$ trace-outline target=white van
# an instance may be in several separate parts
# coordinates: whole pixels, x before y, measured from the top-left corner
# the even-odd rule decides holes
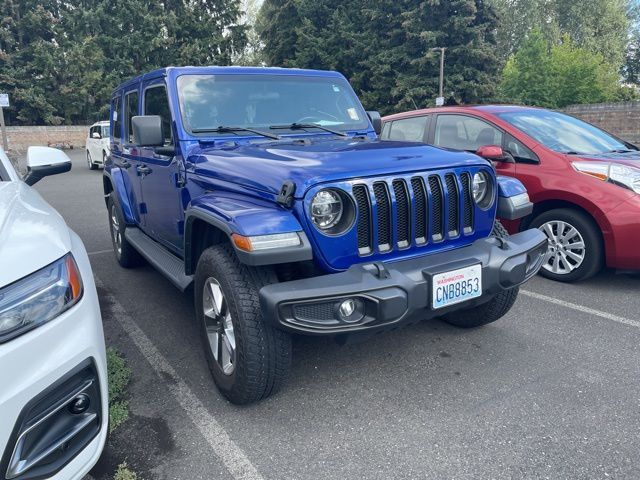
[[[85,144],[86,146],[86,156],[88,167],[93,170],[98,168],[98,166],[103,166],[110,153],[110,146],[109,142],[110,132],[110,128],[109,121],[101,121],[93,124],[89,129]]]

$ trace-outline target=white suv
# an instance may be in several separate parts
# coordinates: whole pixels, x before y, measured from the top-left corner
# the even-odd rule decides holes
[[[110,153],[109,147],[110,127],[109,121],[102,121],[94,124],[89,128],[88,135],[86,139],[86,153],[87,163],[90,169],[93,170],[98,168],[98,166],[103,166]]]
[[[4,152],[0,148],[0,478],[10,480],[48,478],[69,480],[82,478],[98,460],[107,436],[108,408],[105,346],[97,294],[88,257],[80,238],[66,225],[62,217],[30,186],[45,176],[68,171],[72,164],[64,152],[46,147],[29,147],[27,160],[28,172],[23,181],[15,171]]]

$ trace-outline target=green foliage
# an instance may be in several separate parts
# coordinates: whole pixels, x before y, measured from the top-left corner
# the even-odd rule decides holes
[[[627,45],[630,26],[630,12],[635,0],[586,0],[582,1],[570,0],[491,0],[500,17],[500,27],[497,33],[500,54],[504,60],[519,50],[533,30],[540,32],[549,44],[559,44],[565,34],[570,36],[576,46],[601,55],[616,71],[622,66]]]
[[[618,85],[618,77],[616,71],[601,55],[576,46],[568,35],[564,36],[559,44],[549,46],[541,31],[534,31],[516,54],[509,58],[503,72],[501,91],[505,100],[551,108],[562,108],[571,104],[594,103],[611,101],[628,92],[623,92]]]
[[[413,0],[383,0],[372,2],[361,0],[265,0],[258,17],[257,29],[265,46],[264,54],[268,65],[339,70],[349,79],[367,108],[379,110],[384,114],[433,104],[438,92],[439,54],[430,50],[434,47],[446,46],[445,85],[445,96],[464,102],[477,102],[493,96],[499,73],[495,35],[498,24],[494,9],[483,0],[432,0],[428,2]]]
[[[138,480],[138,477],[136,473],[129,469],[127,464],[128,463],[124,462],[118,466],[114,476],[114,480]]]
[[[119,426],[127,420],[129,415],[128,402],[124,397],[131,375],[131,369],[127,366],[125,361],[114,348],[108,348],[107,353],[108,387],[109,403],[109,429],[111,433]]]
[[[83,0],[5,0],[0,3],[0,91],[10,94],[12,106],[6,113],[8,123],[36,124],[87,123],[106,117],[110,92],[118,83],[141,72],[170,65],[189,65],[230,64],[233,58],[245,49],[247,26],[240,23],[241,12],[238,0],[174,0],[166,2],[148,2],[144,0],[97,0],[90,2]]]

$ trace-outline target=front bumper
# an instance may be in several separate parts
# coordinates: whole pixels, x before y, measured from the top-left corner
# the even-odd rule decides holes
[[[344,272],[265,286],[260,291],[260,299],[264,318],[283,329],[299,333],[316,334],[330,334],[353,333],[394,327],[398,324],[441,316],[452,311],[468,308],[485,303],[498,293],[522,284],[538,272],[546,253],[547,241],[546,236],[538,230],[532,229],[511,236],[507,239],[492,237],[478,240],[469,246],[449,251],[396,262],[383,263],[379,262],[354,265]],[[431,308],[431,279],[437,274],[470,266],[481,263],[482,273],[482,296],[451,306],[435,310]],[[361,320],[354,322],[344,322],[338,313],[340,303],[349,298],[356,299],[366,313]]]

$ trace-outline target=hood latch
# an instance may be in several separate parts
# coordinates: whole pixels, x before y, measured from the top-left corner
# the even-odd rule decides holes
[[[293,204],[294,199],[294,195],[296,188],[296,186],[294,182],[290,180],[287,180],[283,182],[276,200],[277,202],[287,208],[291,208]]]

